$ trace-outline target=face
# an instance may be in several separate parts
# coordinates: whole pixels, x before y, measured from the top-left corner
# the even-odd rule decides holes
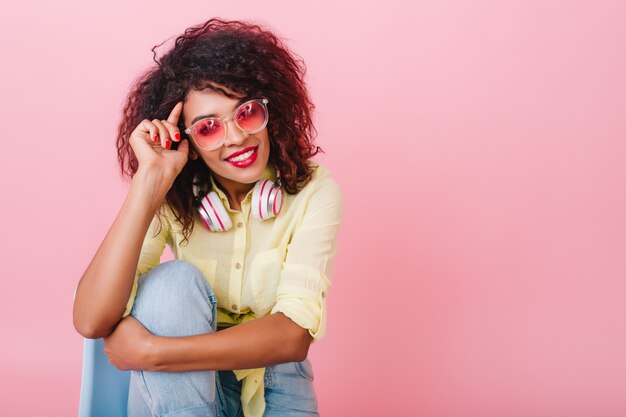
[[[226,188],[240,189],[242,184],[250,184],[250,188],[261,177],[269,159],[270,149],[270,142],[267,127],[257,133],[251,134],[239,129],[232,118],[226,122],[226,137],[222,146],[214,150],[208,150],[197,148],[190,139],[190,159],[201,157],[212,172],[215,179]],[[239,102],[245,95],[237,94],[226,87],[211,83],[216,86],[231,94],[236,94],[237,98],[230,98],[220,93],[210,89],[189,91],[183,105],[183,119],[185,127],[189,127],[197,117],[212,114],[216,117],[227,117],[234,112]],[[239,152],[247,148],[254,148],[256,159],[249,165],[232,163],[227,160],[234,153]]]

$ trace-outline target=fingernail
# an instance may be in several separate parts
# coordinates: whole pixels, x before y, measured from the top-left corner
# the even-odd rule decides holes
[[[166,149],[171,149],[171,147],[172,141],[169,139],[167,139],[166,142]]]
[[[157,139],[157,135],[155,134],[153,138],[153,142],[154,140],[156,143]]]
[[[177,131],[175,134],[175,138],[178,140],[180,140],[180,135]]]

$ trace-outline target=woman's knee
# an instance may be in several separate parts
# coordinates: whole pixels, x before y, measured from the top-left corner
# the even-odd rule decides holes
[[[178,291],[179,288],[191,288],[205,290],[207,297],[214,295],[213,291],[201,270],[194,265],[186,261],[178,260],[167,261],[156,266],[139,278],[138,285],[146,287],[157,287],[160,289],[170,290],[174,289]]]
[[[197,267],[185,261],[175,260],[158,265],[145,274],[139,277],[137,292],[131,314],[145,325],[153,334],[172,337],[206,333],[212,331],[216,301],[216,297],[204,275]]]

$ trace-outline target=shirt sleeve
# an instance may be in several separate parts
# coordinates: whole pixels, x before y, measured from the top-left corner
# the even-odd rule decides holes
[[[326,299],[331,282],[332,271],[337,248],[337,236],[343,215],[344,204],[343,195],[337,183],[329,176],[310,196],[300,225],[296,229],[288,246],[276,294],[277,301],[270,313],[282,312],[300,326],[307,329],[315,342],[323,338],[326,328]]]
[[[165,202],[161,207],[161,221],[159,221],[157,214],[155,214],[144,238],[131,293],[122,317],[128,316],[132,309],[137,290],[138,282],[138,278],[159,264],[165,245],[170,239],[170,223],[165,214]]]

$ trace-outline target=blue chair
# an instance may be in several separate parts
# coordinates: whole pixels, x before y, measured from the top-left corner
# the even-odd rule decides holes
[[[92,339],[84,338],[82,377],[79,410],[79,417],[127,417],[127,411],[128,394],[130,379],[130,371],[120,371],[108,361],[108,356],[103,352],[104,344],[103,339]]]

